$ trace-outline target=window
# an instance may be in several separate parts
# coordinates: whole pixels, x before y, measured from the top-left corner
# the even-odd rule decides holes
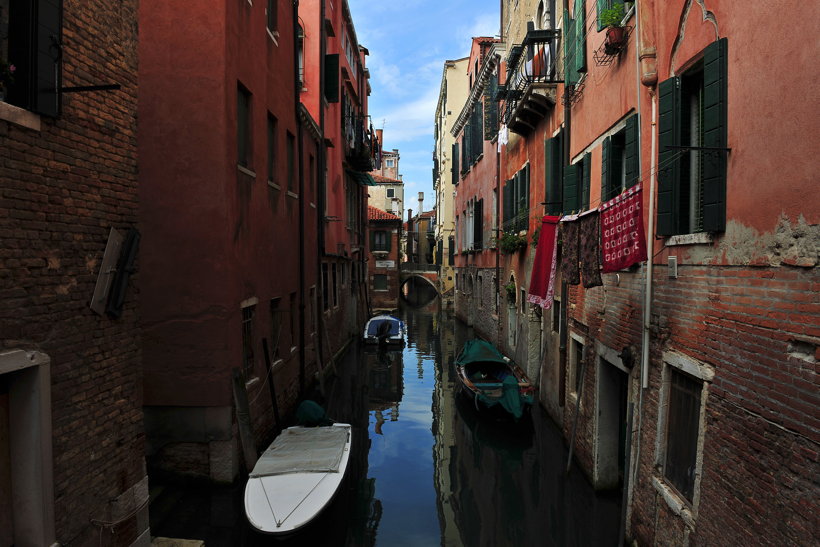
[[[29,0],[0,0],[0,63],[0,67],[8,70],[12,64],[15,68],[12,82],[6,82],[5,101],[16,106],[47,116],[56,117],[61,110],[61,96],[57,91],[62,85],[62,65],[58,48],[62,43],[62,2],[56,1],[34,3]]]
[[[625,127],[613,135],[604,139],[602,146],[602,178],[601,201],[607,201],[617,196],[624,190],[635,185],[638,181],[639,175],[639,159],[637,142],[638,132],[638,120],[637,115],[632,115],[627,118]]]
[[[586,47],[585,0],[575,0],[572,17],[573,18],[565,17],[564,26],[564,34],[567,38],[564,42],[565,70],[565,81],[566,85],[575,85],[580,81],[582,73],[586,73],[586,62],[585,51]]]
[[[457,186],[460,178],[459,173],[459,144],[455,142],[452,146],[452,163],[451,167],[452,183]]]
[[[591,154],[587,153],[580,160],[564,169],[564,184],[562,194],[562,210],[564,214],[579,213],[589,208]]]
[[[455,260],[455,236],[448,236],[448,265],[453,267]]]
[[[338,296],[339,292],[338,289],[337,268],[337,264],[333,263],[332,265],[332,296],[333,306],[336,307],[338,306]]]
[[[529,165],[526,165],[514,175],[513,179],[506,181],[503,188],[503,231],[508,232],[512,232],[527,231],[529,223],[529,188],[530,184]]]
[[[483,249],[483,237],[484,233],[483,224],[483,199],[475,200],[473,204],[473,235],[472,248],[479,250]]]
[[[267,124],[267,173],[268,181],[272,183],[276,183],[276,160],[277,138],[277,119],[272,114],[268,113]]]
[[[666,443],[663,469],[664,477],[689,503],[693,500],[700,418],[701,398],[703,383],[672,367],[669,367],[668,404],[666,430]]]
[[[666,236],[702,232],[721,232],[725,230],[726,216],[727,116],[727,59],[728,41],[724,38],[709,45],[703,52],[703,59],[684,74],[667,79],[659,84],[659,122],[658,195],[657,234]]]
[[[298,53],[297,76],[297,91],[302,91],[305,87],[304,53],[304,31],[301,25],[297,25]]]
[[[275,298],[270,300],[271,330],[271,338],[270,349],[272,359],[281,359],[280,345],[282,338],[282,326],[281,315],[283,311],[280,307],[281,298]]]
[[[324,63],[325,67],[324,98],[329,103],[334,103],[339,102],[340,81],[339,54],[329,54],[325,55]]]
[[[387,159],[385,163],[388,168],[392,168],[395,166],[395,162],[394,159]]]
[[[389,197],[394,197],[395,193],[395,189],[391,188],[387,188],[386,191],[386,196]]]
[[[276,35],[278,26],[278,0],[268,0],[266,13],[267,19],[267,28],[272,34]]]
[[[375,274],[373,280],[373,291],[388,291],[388,279],[386,274]]]
[[[624,14],[628,14],[634,3],[635,2],[619,0],[596,0],[596,8],[597,30],[600,31],[604,29],[604,27],[601,23],[600,16],[603,10],[612,8],[616,4],[623,3],[623,8]]]
[[[239,83],[237,90],[237,128],[238,164],[243,167],[250,168],[252,159],[250,118],[251,120],[251,93]]]
[[[389,252],[391,249],[390,232],[385,230],[375,230],[370,233],[372,234],[371,247],[372,251],[377,252],[385,251]]]
[[[520,312],[522,315],[526,315],[527,309],[527,296],[526,289],[522,287],[520,290],[520,296],[519,300],[520,304]]]
[[[330,308],[330,291],[328,275],[328,264],[323,262],[322,267],[322,296],[323,310],[327,312]]]
[[[564,174],[563,147],[563,128],[553,137],[544,141],[545,163],[545,179],[546,213],[549,215],[560,215],[562,208],[562,186]]]
[[[295,137],[289,132],[287,132],[287,187],[288,191],[293,192],[295,188],[295,180],[296,176],[295,171]]]
[[[557,299],[554,299],[552,309],[552,331],[555,333],[560,333],[561,306],[561,301]]]
[[[255,310],[255,305],[247,305],[241,308],[242,314],[242,357],[244,377],[247,380],[253,376],[254,370],[253,331],[253,321]]]
[[[290,337],[291,347],[294,347],[298,345],[298,329],[299,331],[298,323],[299,311],[297,305],[297,293],[291,292],[289,299]]]
[[[571,347],[570,360],[569,380],[570,388],[570,393],[576,394],[580,391],[581,377],[581,368],[583,365],[583,356],[584,346],[583,342],[575,338],[575,336],[571,332],[570,349]]]

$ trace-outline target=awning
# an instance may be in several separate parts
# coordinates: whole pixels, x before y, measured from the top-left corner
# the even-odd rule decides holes
[[[358,183],[363,186],[376,186],[377,184],[371,175],[361,172],[350,170],[349,169],[345,171],[352,179]]]

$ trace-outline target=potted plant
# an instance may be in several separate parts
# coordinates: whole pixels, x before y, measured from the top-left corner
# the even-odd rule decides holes
[[[515,282],[511,280],[509,283],[504,286],[508,302],[514,303],[516,299],[516,287]]]
[[[606,28],[605,52],[611,55],[620,51],[624,44],[625,40],[625,30],[622,24],[624,16],[624,3],[615,3],[609,8],[602,10],[599,14],[599,19],[600,25]]]
[[[498,246],[502,253],[507,254],[513,254],[526,247],[527,245],[527,240],[525,236],[522,236],[515,232],[509,231],[504,233],[498,240]]]

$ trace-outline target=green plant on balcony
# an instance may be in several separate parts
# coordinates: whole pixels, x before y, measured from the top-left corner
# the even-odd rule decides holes
[[[507,254],[513,254],[526,247],[527,245],[527,240],[526,236],[519,235],[518,233],[510,231],[505,231],[502,236],[498,238],[498,246],[502,253]]]
[[[533,232],[531,238],[530,244],[532,248],[536,248],[539,241],[540,235],[540,231],[541,227],[539,225]]]
[[[503,286],[506,292],[507,300],[510,302],[515,302],[516,296],[516,286],[514,281],[511,281],[507,284]]]
[[[609,8],[601,10],[599,14],[599,21],[601,26],[606,28],[606,38],[604,48],[606,53],[612,55],[619,52],[625,44],[625,38],[626,34],[622,22],[624,18],[624,3],[615,3]]]

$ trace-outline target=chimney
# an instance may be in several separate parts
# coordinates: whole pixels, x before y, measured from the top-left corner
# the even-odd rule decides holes
[[[424,193],[419,191],[418,195],[418,199],[419,205],[418,214],[420,215],[423,211],[423,207]]]
[[[379,143],[380,147],[382,145],[383,141],[383,129],[377,129],[376,131],[377,139]]]

